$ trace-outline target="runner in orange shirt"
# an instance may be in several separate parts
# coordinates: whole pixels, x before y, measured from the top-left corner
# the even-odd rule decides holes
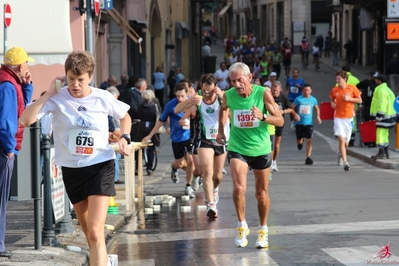
[[[349,142],[351,135],[353,124],[353,118],[355,114],[354,103],[362,104],[361,94],[357,87],[346,83],[348,77],[345,71],[340,71],[336,73],[336,82],[338,85],[332,89],[330,93],[331,105],[332,108],[335,108],[334,119],[334,134],[338,139],[338,164],[343,166],[345,171],[349,171],[350,166],[347,160],[346,152]]]

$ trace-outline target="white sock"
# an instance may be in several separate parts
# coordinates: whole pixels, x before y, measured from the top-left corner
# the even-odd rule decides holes
[[[268,227],[267,224],[263,226],[261,225],[258,226],[258,230],[264,230],[268,231]]]
[[[246,221],[245,218],[242,222],[238,222],[238,227],[241,227],[248,228],[248,226]]]
[[[217,188],[214,188],[214,193],[218,192],[219,188],[218,190],[218,186]]]

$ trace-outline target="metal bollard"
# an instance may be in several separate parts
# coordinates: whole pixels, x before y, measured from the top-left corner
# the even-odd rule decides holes
[[[44,220],[42,235],[42,240],[44,245],[49,246],[60,246],[56,239],[53,224],[53,214],[52,207],[51,190],[50,167],[50,140],[49,135],[44,134],[42,137],[43,161],[44,177],[44,188],[43,192],[44,206],[44,213],[43,222]]]
[[[41,232],[41,199],[42,201],[40,190],[41,179],[40,164],[40,130],[39,121],[30,126],[31,142],[31,155],[32,161],[31,159],[32,179],[32,195],[34,202],[34,244],[36,250],[42,250],[42,244],[40,236]]]

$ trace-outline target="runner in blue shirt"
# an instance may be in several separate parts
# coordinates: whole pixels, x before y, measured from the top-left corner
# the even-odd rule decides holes
[[[297,146],[300,151],[303,145],[303,138],[306,138],[306,157],[305,164],[309,165],[313,164],[313,160],[310,158],[312,150],[313,121],[313,109],[315,110],[318,123],[321,124],[322,122],[320,116],[320,110],[318,106],[318,102],[316,98],[311,95],[312,90],[310,84],[304,84],[302,91],[302,95],[296,98],[293,103],[292,107],[297,110],[298,115],[300,116],[300,120],[296,122],[296,128]]]
[[[299,76],[299,70],[295,68],[292,72],[292,77],[287,78],[286,86],[286,90],[287,96],[290,102],[292,103],[297,97],[301,95],[303,86],[305,85],[305,81],[301,78]],[[295,131],[295,123],[294,118],[292,114],[290,114],[291,122],[291,129]]]
[[[170,139],[171,139],[174,157],[171,168],[171,178],[174,183],[179,183],[178,169],[183,169],[186,173],[186,183],[185,194],[192,198],[196,197],[191,186],[193,171],[193,160],[192,156],[188,151],[190,144],[190,120],[184,121],[182,119],[184,112],[177,114],[174,111],[177,104],[187,99],[187,86],[183,83],[179,83],[175,89],[176,97],[171,100],[166,104],[164,109],[154,127],[148,136],[147,135],[141,142],[145,143],[150,139],[167,120],[169,117],[170,125]]]

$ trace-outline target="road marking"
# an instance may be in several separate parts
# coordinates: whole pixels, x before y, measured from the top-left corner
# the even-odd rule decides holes
[[[364,231],[389,230],[399,230],[399,220],[389,220],[387,221],[354,222],[345,223],[317,224],[284,226],[269,226],[269,235],[307,234],[332,233]],[[236,235],[236,228],[232,229],[201,230],[199,231],[173,232],[154,234],[133,235],[126,240],[130,243],[145,243],[192,240],[202,239],[223,238],[234,238]],[[122,233],[130,233],[131,231],[121,229],[117,232]],[[257,232],[257,227],[253,227],[249,229],[253,232]]]
[[[264,265],[275,266],[279,265],[270,257],[266,251],[260,250],[261,251],[253,252],[240,253],[224,254],[210,255],[215,265],[222,266],[240,265],[241,266]]]
[[[354,247],[332,248],[325,248],[320,250],[322,250],[335,259],[345,265],[356,266],[363,266],[369,264],[379,265],[384,264],[388,265],[399,264],[399,256],[392,255],[388,258],[381,259],[377,257],[376,259],[372,257],[382,248],[377,246],[361,246],[359,247]]]

